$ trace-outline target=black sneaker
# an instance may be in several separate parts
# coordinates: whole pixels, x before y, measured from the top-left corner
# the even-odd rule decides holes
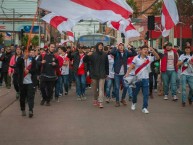
[[[68,95],[68,92],[65,92],[65,95]]]
[[[33,111],[29,111],[29,118],[32,118],[33,116]]]
[[[44,105],[45,104],[45,100],[42,100],[40,104],[40,105]]]
[[[186,105],[186,103],[184,102],[182,102],[182,107],[185,107]]]
[[[188,99],[189,105],[192,105],[192,100],[190,98]]]
[[[46,106],[51,106],[50,102],[46,102]]]

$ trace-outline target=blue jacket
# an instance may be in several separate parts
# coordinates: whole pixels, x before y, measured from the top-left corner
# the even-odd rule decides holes
[[[134,49],[130,49],[131,51],[130,53],[128,50],[124,50],[123,54],[123,58],[122,56],[118,49],[115,47],[115,49],[114,47],[110,53],[111,54],[114,56],[114,70],[115,74],[119,74],[120,72],[121,66],[124,65],[124,72],[126,75],[127,69],[127,61],[128,57],[136,56],[137,54],[135,50]]]

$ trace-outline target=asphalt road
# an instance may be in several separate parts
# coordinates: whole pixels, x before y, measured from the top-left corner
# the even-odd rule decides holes
[[[122,106],[118,108],[114,107],[114,101],[109,104],[105,104],[103,109],[100,109],[92,105],[92,89],[88,89],[86,95],[89,99],[86,101],[76,101],[75,88],[71,89],[69,94],[60,98],[60,103],[52,101],[51,106],[40,106],[40,100],[41,98],[39,92],[36,95],[34,113],[34,117],[31,119],[27,117],[22,117],[19,106],[19,101],[15,101],[15,94],[13,90],[9,90],[5,94],[6,88],[0,88],[0,101],[1,108],[4,107],[0,114],[0,145],[193,145],[193,106],[187,105],[185,108],[181,107],[181,101],[175,102],[170,100],[166,101],[161,97],[154,94],[155,98],[149,101],[149,108],[150,114],[144,114],[141,112],[142,102],[142,97],[140,93],[138,100],[137,110],[133,111],[130,108],[131,104],[129,101],[127,106]],[[9,102],[9,104],[5,103]]]

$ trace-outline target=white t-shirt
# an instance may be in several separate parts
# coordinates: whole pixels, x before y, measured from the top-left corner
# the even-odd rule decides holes
[[[167,70],[175,70],[174,63],[174,52],[172,51],[168,51],[168,55],[167,64]]]
[[[31,74],[32,73],[28,73],[26,76],[24,72],[24,75],[23,84],[31,84],[32,83]],[[30,69],[32,64],[32,61],[29,57],[27,60],[24,60],[25,66],[26,69]]]
[[[132,62],[135,66],[135,71],[144,63],[148,60],[149,60],[149,63],[147,64],[142,72],[139,72],[139,74],[137,76],[138,79],[148,79],[149,78],[150,66],[151,62],[153,62],[153,61],[150,56],[148,56],[144,58],[141,57],[141,55],[136,55],[138,56],[135,56]]]
[[[188,75],[193,76],[193,66],[190,64],[188,62],[192,57],[193,56],[187,55],[182,54],[179,58],[179,61],[183,62],[186,58],[188,59],[187,62],[184,63],[182,64],[181,71],[181,75],[184,74],[184,75]],[[183,71],[183,66],[189,67]]]
[[[108,77],[110,78],[114,78],[114,65],[113,67],[114,63],[114,57],[112,55],[108,55],[109,69],[109,73]]]
[[[69,64],[66,66],[63,65],[61,68],[61,75],[68,75],[69,73]],[[69,61],[68,56],[67,58],[67,54],[63,55],[59,55],[63,58],[63,62],[68,61]]]

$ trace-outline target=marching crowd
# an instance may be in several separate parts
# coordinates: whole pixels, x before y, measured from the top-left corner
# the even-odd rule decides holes
[[[173,49],[172,43],[168,42],[165,43],[164,48],[156,49],[145,45],[135,49],[132,45],[124,46],[124,43],[120,43],[116,46],[106,46],[101,42],[96,44],[96,46],[91,48],[79,45],[75,49],[74,47],[56,46],[53,42],[43,48],[31,48],[27,53],[21,46],[13,46],[2,48],[0,50],[0,85],[2,87],[3,79],[8,90],[11,86],[11,76],[16,94],[16,98],[20,100],[20,107],[22,112],[22,116],[26,116],[26,102],[28,103],[29,111],[29,118],[33,117],[34,99],[36,90],[39,89],[41,93],[42,99],[39,105],[45,105],[50,106],[51,99],[55,99],[58,103],[60,97],[69,93],[73,81],[76,83],[76,87],[77,101],[87,100],[86,89],[88,87],[93,89],[93,105],[103,109],[104,105],[104,102],[109,103],[113,100],[115,100],[115,107],[120,107],[121,104],[125,106],[127,105],[126,94],[128,93],[129,101],[132,101],[131,110],[136,110],[137,99],[140,89],[142,90],[143,98],[142,112],[146,114],[149,113],[148,108],[148,99],[154,97],[153,92],[157,90],[159,85],[158,95],[164,95],[163,99],[168,101],[170,89],[173,102],[178,100],[177,94],[181,85],[181,90],[182,106],[185,107],[187,99],[191,106],[193,99],[193,60],[192,51],[189,43],[187,43],[183,51],[176,46]],[[188,85],[189,94],[186,94],[187,86]],[[120,92],[122,89],[122,95]]]

